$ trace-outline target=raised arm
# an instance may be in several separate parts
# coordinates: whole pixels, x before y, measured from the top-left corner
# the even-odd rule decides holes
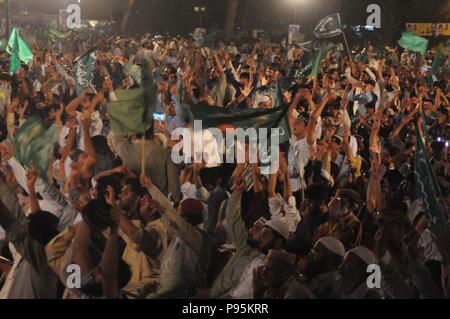
[[[324,97],[319,105],[312,113],[308,121],[307,130],[307,141],[310,146],[313,146],[316,142],[316,135],[315,130],[317,123],[317,122],[323,111],[328,102],[334,97],[334,93],[329,93]]]
[[[413,118],[417,111],[418,110],[415,110],[413,111],[402,119],[401,121],[395,128],[391,133],[389,136],[389,140],[391,140],[391,141],[398,137],[398,136],[405,125],[407,125]]]
[[[86,93],[90,93],[92,92],[92,88],[88,88],[84,90],[81,95],[71,101],[66,107],[66,109],[65,109],[69,116],[76,116],[76,111],[78,107],[86,96]]]
[[[37,179],[36,169],[34,165],[35,164],[33,164],[31,169],[27,171],[26,175],[27,181],[26,180],[27,185],[31,212],[34,213],[40,211],[40,208],[35,188],[36,179]]]
[[[264,189],[259,172],[258,164],[256,163],[252,163],[251,166],[252,171],[253,187],[254,192],[257,193],[262,192]]]
[[[176,231],[177,235],[181,237],[192,249],[196,251],[200,251],[201,249],[202,238],[200,233],[197,229],[182,218],[177,214],[175,209],[172,204],[169,200],[151,181],[150,177],[146,176],[141,177],[141,183],[146,187],[150,194],[157,204],[158,210],[161,214],[172,227],[172,229]]]
[[[224,74],[224,68],[221,62],[217,51],[216,50],[213,54],[214,59],[215,63],[216,66],[221,76],[222,75]]]
[[[118,228],[117,224],[110,227],[109,233],[109,237],[106,243],[106,246],[102,256],[102,282],[103,294],[105,298],[109,299],[118,298],[119,293],[118,286],[119,255],[119,247]]]
[[[369,149],[374,155],[378,155],[378,157],[381,153],[380,145],[379,140],[379,132],[381,125],[381,118],[382,114],[381,111],[377,111],[377,112],[374,117],[374,121],[372,127],[370,136],[369,141]]]
[[[95,158],[96,156],[96,151],[93,145],[90,132],[91,123],[91,119],[92,113],[88,112],[84,112],[81,118],[81,123],[83,134],[83,138],[85,150],[91,157]]]
[[[291,103],[287,113],[289,125],[292,132],[293,131],[296,119],[295,113],[296,115],[296,109],[300,101],[303,97],[305,93],[304,94],[304,90],[299,90],[296,94],[294,98]]]
[[[89,250],[89,246],[91,231],[89,227],[83,219],[79,224],[77,231],[74,238],[73,245],[72,257],[75,264],[77,264],[80,268],[82,277],[86,276],[93,268],[93,266],[90,257]]]

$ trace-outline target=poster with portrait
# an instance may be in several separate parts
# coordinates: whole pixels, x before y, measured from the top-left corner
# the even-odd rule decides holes
[[[300,25],[291,25],[289,26],[288,35],[288,44],[292,44],[300,41]]]

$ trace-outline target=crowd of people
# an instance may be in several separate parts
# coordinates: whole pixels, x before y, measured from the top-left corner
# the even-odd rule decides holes
[[[188,38],[143,36],[137,37],[92,37],[75,40],[68,38],[48,46],[29,44],[34,58],[12,75],[8,75],[10,56],[5,50],[0,50],[0,139],[1,143],[0,208],[2,274],[0,298],[15,299],[70,298],[198,298],[273,299],[386,298],[390,299],[445,298],[450,297],[450,235],[447,222],[438,231],[430,227],[429,215],[417,190],[414,162],[417,138],[425,139],[427,154],[442,192],[439,200],[447,215],[450,207],[449,117],[450,75],[448,56],[438,65],[439,72],[432,72],[431,65],[437,53],[431,48],[425,57],[398,47],[365,43],[348,52],[333,48],[325,54],[316,77],[305,78],[302,71],[314,53],[298,45],[217,43],[214,47],[201,47]],[[259,163],[226,163],[213,166],[202,163],[173,163],[170,150],[178,141],[171,138],[174,128],[192,127],[191,109],[200,104],[239,110],[288,106],[287,116],[291,134],[290,141],[281,145],[277,171],[262,175]],[[143,134],[119,134],[111,129],[107,105],[117,99],[116,91],[136,88],[142,85],[127,65],[143,66],[145,60],[151,68],[157,88],[156,111],[166,115]],[[47,128],[56,128],[57,138],[47,176],[38,176],[36,163],[21,163],[14,157],[17,132],[28,119],[37,115]],[[94,46],[98,51],[92,85],[77,94],[77,80],[72,68],[73,61]],[[377,265],[381,271],[373,286],[368,283],[369,265]],[[141,149],[145,146],[144,170],[141,169]],[[277,96],[279,87],[282,91],[282,102]]]

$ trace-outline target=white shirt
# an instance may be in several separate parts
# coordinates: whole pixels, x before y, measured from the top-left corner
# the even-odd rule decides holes
[[[436,261],[443,262],[443,259],[434,241],[433,235],[431,231],[427,228],[421,235],[418,242],[418,247],[424,249],[424,253],[425,261],[429,261],[432,260]]]
[[[13,258],[14,263],[10,271],[9,272],[4,284],[0,292],[0,300],[3,299],[8,299],[8,295],[14,280],[16,270],[18,266],[22,260],[22,256],[17,252],[13,244],[9,242],[9,248]]]
[[[250,263],[248,265],[243,271],[238,283],[230,292],[231,298],[236,299],[253,299],[253,274],[254,270],[264,265],[265,255],[261,254],[261,255],[257,257]]]
[[[292,191],[295,192],[302,188],[302,182],[304,175],[304,168],[307,164],[309,160],[311,150],[315,148],[315,145],[311,146],[309,145],[306,137],[302,139],[298,140],[293,135],[291,145],[288,154],[288,169],[290,177]]]

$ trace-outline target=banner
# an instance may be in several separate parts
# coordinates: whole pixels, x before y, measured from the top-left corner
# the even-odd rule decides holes
[[[418,36],[450,36],[450,23],[406,23],[406,31]]]
[[[253,128],[257,129],[262,128],[268,128],[266,129],[276,128],[280,128],[279,135],[280,143],[283,143],[289,140],[290,136],[290,129],[287,119],[287,115],[288,106],[281,106],[270,109],[258,108],[260,109],[239,109],[216,107],[203,104],[199,104],[191,107],[191,111],[195,120],[202,120],[202,124],[203,128],[215,127],[224,131],[227,128],[241,128],[245,130],[249,128]]]

